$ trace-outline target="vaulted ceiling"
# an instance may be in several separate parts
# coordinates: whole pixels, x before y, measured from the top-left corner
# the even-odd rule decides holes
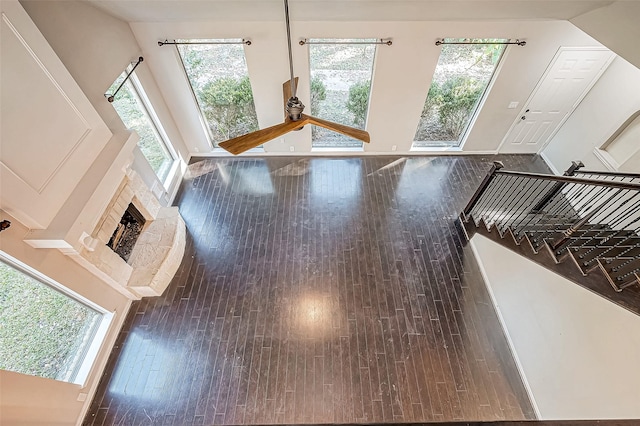
[[[548,19],[567,20],[612,3],[614,1],[592,0],[398,0],[321,0],[292,0],[290,4],[292,20],[333,21],[371,21],[492,20]],[[129,22],[165,22],[216,20],[270,21],[282,20],[282,1],[278,0],[117,0],[87,0],[117,17]]]

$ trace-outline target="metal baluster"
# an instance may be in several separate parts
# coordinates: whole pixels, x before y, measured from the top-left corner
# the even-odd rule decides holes
[[[529,193],[528,186],[534,182],[530,179],[525,179],[527,180],[523,180],[523,187],[520,187],[516,194],[512,198],[509,205],[506,210],[511,213],[519,211],[520,206],[521,208],[522,200],[527,198],[530,194]],[[513,215],[511,214],[503,214],[498,223],[497,228],[502,236],[508,227],[508,224],[511,219]]]
[[[536,219],[534,223],[530,223],[527,227],[530,228],[523,231],[528,234],[531,239],[533,239],[535,234],[532,230],[546,223],[547,219],[556,217],[560,211],[564,210],[565,204],[570,204],[565,194],[561,199],[556,197],[558,201],[554,201],[547,205],[548,210],[546,212],[542,212],[535,216]],[[569,193],[575,189],[576,184],[569,184],[566,186],[570,189],[566,192]]]
[[[574,210],[572,199],[582,196],[585,190],[584,185],[573,184],[569,184],[564,187],[567,188],[562,197],[557,197],[549,204],[550,208],[547,209],[546,214],[548,216],[565,217],[566,213]]]
[[[521,222],[521,217],[525,217],[530,214],[526,208],[531,202],[531,200],[536,200],[543,193],[549,188],[545,184],[545,180],[537,179],[532,181],[532,185],[535,187],[531,191],[527,191],[526,196],[521,197],[521,201],[516,205],[516,209],[518,210],[518,214],[509,221],[505,222],[505,227],[511,228],[513,235],[516,236],[516,223]]]
[[[523,210],[524,215],[523,219],[512,225],[513,229],[514,236],[518,237],[521,232],[526,230],[527,226],[535,219],[541,217],[543,213],[542,212],[538,213],[538,216],[529,213]],[[541,188],[542,188],[540,192],[536,194],[536,198],[539,194],[548,190],[550,186],[554,185],[554,181],[549,181],[539,180]]]
[[[481,219],[485,216],[487,209],[494,201],[496,194],[500,193],[506,181],[504,176],[496,175],[494,179],[489,184],[485,191],[472,209],[470,215],[475,218],[473,219],[477,227]]]
[[[596,234],[579,244],[575,244],[574,241],[569,241],[571,242],[561,249],[572,249],[576,251],[586,246],[590,242],[596,240],[602,236],[607,232],[610,232],[612,228],[615,228],[623,223],[634,214],[640,212],[640,203],[635,205],[632,209],[624,210],[616,217],[607,222],[609,229],[605,228],[599,230]],[[620,207],[629,202],[634,198],[640,196],[640,193],[635,193],[630,199],[623,202]],[[600,223],[599,219],[594,222]],[[613,215],[617,210],[612,211]]]
[[[552,187],[548,193],[532,208],[532,213],[536,213],[542,210],[562,189],[566,184],[563,182],[556,182]],[[572,176],[582,167],[585,165],[580,161],[572,161],[571,165],[563,174],[563,176]]]
[[[625,242],[632,238],[632,233],[621,239],[617,244],[610,247],[603,252],[598,255],[598,258],[604,258],[607,253],[620,246]],[[579,256],[580,259],[583,259],[597,248],[600,248],[595,246],[589,250],[585,253]],[[626,230],[618,230],[607,239],[611,239],[616,237]],[[583,264],[585,267],[597,259],[594,257],[593,259],[583,262]],[[637,229],[632,232],[637,233],[638,229]]]
[[[496,175],[496,172],[504,167],[503,162],[495,161],[487,174],[477,189],[466,206],[463,211],[465,217],[469,217],[468,216],[473,208]]]
[[[594,206],[592,210],[581,219],[580,221],[573,225],[563,232],[563,236],[557,241],[550,244],[553,251],[557,250],[569,240],[573,235],[577,231],[600,213],[603,205],[607,206],[613,204],[614,199],[622,194],[623,194],[623,190],[618,190],[605,201],[602,204]]]
[[[482,209],[481,211],[481,215],[478,219],[483,219],[486,223],[487,215],[495,209],[496,202],[498,197],[502,194],[506,185],[510,183],[508,176],[496,175],[495,179],[491,183],[491,190],[488,192],[486,197],[478,203],[478,209]]]
[[[569,205],[571,204],[566,194],[571,194],[575,189],[575,184],[569,184],[564,187],[569,188],[562,198],[555,198],[558,200],[548,205],[553,207],[545,213],[541,213],[532,227],[533,228],[541,227],[542,229],[538,232],[528,231],[532,244],[538,242],[541,232],[543,237],[547,233],[544,230],[544,226],[548,221],[549,218],[556,220],[559,215],[566,209],[565,205]]]
[[[497,179],[489,183],[482,194],[476,202],[472,209],[467,214],[463,212],[463,217],[473,220],[473,221],[477,227],[484,212],[484,206],[491,195],[496,189],[498,183]]]
[[[561,238],[563,242],[579,229],[586,224],[593,214],[597,213],[599,205],[591,206],[592,201],[601,198],[600,194],[608,188],[602,188],[602,190],[590,195],[592,191],[590,190],[583,196],[582,196],[578,202],[572,203],[572,205],[578,205],[580,210],[584,205],[588,207],[583,211],[577,210],[579,211],[572,210],[573,214],[569,215],[565,214],[561,219],[555,221],[555,226],[553,230],[548,230],[536,239],[533,241],[537,242],[539,240],[543,243],[548,234],[554,234],[561,233],[565,236]],[[573,226],[566,227],[569,222]],[[589,195],[590,198],[583,202]],[[555,246],[559,243],[555,243],[551,246]]]
[[[519,182],[523,179],[520,177],[516,177],[515,179],[511,179],[511,183],[508,189],[501,194],[497,199],[493,213],[488,216],[485,220],[486,225],[490,229],[492,225],[494,219],[496,215],[500,213],[500,209],[504,209],[504,205],[506,201],[510,200],[512,194],[517,188]]]

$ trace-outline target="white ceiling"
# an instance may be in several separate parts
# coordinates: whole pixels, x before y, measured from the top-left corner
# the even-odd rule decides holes
[[[443,0],[291,0],[289,4],[292,19],[304,21],[413,21],[518,20],[542,19],[567,20],[595,9],[609,5],[614,1],[592,0]],[[232,20],[243,21],[279,21],[283,19],[283,1],[279,0],[86,0],[115,16],[128,22],[155,22],[216,21]]]

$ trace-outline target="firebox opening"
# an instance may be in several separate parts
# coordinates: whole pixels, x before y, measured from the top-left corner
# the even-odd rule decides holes
[[[107,245],[124,260],[127,262],[135,244],[143,228],[145,221],[144,217],[134,205],[130,203],[127,209],[123,215],[117,227]]]

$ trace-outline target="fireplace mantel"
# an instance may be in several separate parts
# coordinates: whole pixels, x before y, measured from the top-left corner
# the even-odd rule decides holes
[[[138,138],[137,134],[128,132],[112,145],[113,151],[105,150],[102,154],[103,171],[97,164],[93,169],[94,173],[79,182],[71,197],[47,229],[30,231],[23,241],[36,248],[57,249],[74,260],[122,294],[131,299],[161,295],[176,271],[183,256],[185,244],[185,225],[176,207],[162,207],[156,197],[136,172],[131,169],[133,154]],[[147,220],[128,263],[118,256],[107,244],[129,203],[133,204]],[[162,246],[157,244],[158,237],[162,242]],[[137,253],[146,253],[142,257]]]

